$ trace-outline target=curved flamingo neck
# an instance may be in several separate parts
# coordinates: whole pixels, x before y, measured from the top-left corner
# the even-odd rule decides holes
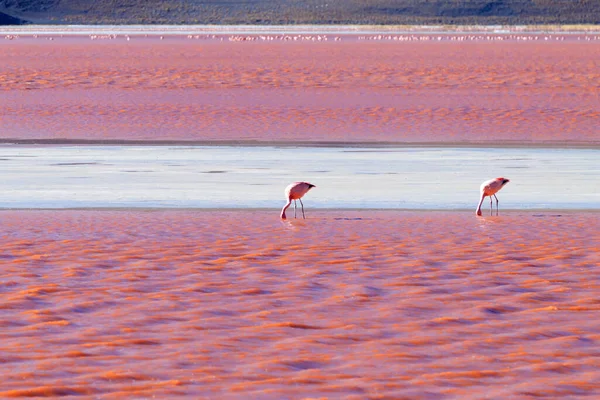
[[[281,215],[280,214],[281,219],[286,219],[286,215],[285,213],[287,209],[291,204],[292,200],[290,199],[289,199],[285,206],[282,208]]]
[[[476,213],[479,217],[482,213],[481,212],[481,207],[485,197],[486,197],[485,193],[482,193],[481,196],[481,198],[478,205],[476,211]]]

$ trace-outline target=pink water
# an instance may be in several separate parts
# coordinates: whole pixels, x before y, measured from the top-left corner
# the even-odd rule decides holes
[[[473,212],[309,211],[306,220],[279,221],[276,211],[168,211],[0,211],[0,398],[85,395],[91,398],[352,398],[593,398],[600,395],[599,342],[600,213],[592,212],[501,212],[499,217],[476,218]]]
[[[277,211],[121,210],[0,210],[0,397],[171,398],[281,399],[286,398],[409,399],[474,398],[591,398],[600,397],[600,326],[599,322],[600,212],[502,211],[498,217],[475,218],[474,212],[316,211],[309,207],[307,220],[279,221]],[[321,43],[194,41],[183,38],[99,40],[43,37],[0,41],[0,139],[93,140],[156,140],[294,142],[472,142],[598,146],[600,114],[599,42],[366,42],[357,40]]]
[[[600,121],[600,41],[500,42],[480,40],[457,42],[330,41],[326,42],[240,42],[198,41],[175,37],[166,39],[92,40],[85,38],[0,40],[0,98],[1,138],[39,139],[150,140],[306,141],[433,142],[581,142],[597,144]]]

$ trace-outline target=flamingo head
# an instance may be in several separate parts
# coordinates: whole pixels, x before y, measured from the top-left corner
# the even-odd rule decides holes
[[[497,178],[500,182],[501,180],[502,186],[503,186],[508,183],[510,182],[510,180],[506,178],[500,177],[501,178]]]

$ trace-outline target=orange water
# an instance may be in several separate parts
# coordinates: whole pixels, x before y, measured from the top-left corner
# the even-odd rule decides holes
[[[308,220],[279,221],[277,211],[205,211],[183,210],[145,211],[0,211],[0,397],[84,395],[103,398],[329,398],[467,398],[592,397],[600,396],[598,298],[600,266],[600,212],[501,212],[500,217],[474,217],[473,212],[323,211],[307,210]]]
[[[406,141],[418,142],[495,141],[581,141],[597,143],[600,120],[600,42],[555,41],[549,42],[489,42],[484,40],[464,42],[336,42],[318,43],[197,41],[181,38],[92,41],[88,39],[57,39],[52,41],[40,38],[0,41],[0,138],[87,139],[143,139],[301,141]]]

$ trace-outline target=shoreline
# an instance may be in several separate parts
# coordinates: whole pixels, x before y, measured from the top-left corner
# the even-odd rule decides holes
[[[371,34],[476,34],[503,35],[523,33],[532,34],[600,34],[600,25],[493,25],[489,26],[473,25],[271,25],[267,26],[257,25],[22,25],[18,26],[0,26],[0,35],[61,35],[74,36],[96,34],[137,35],[182,35],[205,34],[324,34],[350,35]]]
[[[136,207],[120,207],[76,207],[54,208],[42,207],[40,208],[0,207],[0,213],[4,212],[21,211],[39,211],[62,212],[76,211],[103,212],[215,212],[238,213],[256,212],[277,214],[282,210],[279,208],[233,208],[227,207],[223,208],[167,207],[148,207],[144,206]],[[440,209],[384,208],[312,208],[311,212],[318,214],[326,212],[333,212],[337,214],[362,212],[375,213],[383,212],[402,213],[451,213],[455,214],[464,213],[474,214],[474,209],[470,208]],[[507,208],[502,211],[499,216],[482,215],[483,218],[490,217],[502,217],[503,213],[509,214],[522,213],[530,214],[549,213],[563,213],[567,214],[586,213],[600,213],[600,208],[566,208],[512,209]],[[288,222],[295,218],[287,218]],[[299,221],[303,218],[297,218]],[[311,220],[310,216],[307,220]]]
[[[152,146],[156,147],[171,146],[200,147],[288,147],[311,148],[367,148],[371,149],[400,148],[523,148],[546,149],[581,149],[600,150],[600,142],[558,141],[554,142],[542,141],[491,141],[487,142],[483,141],[477,142],[473,141],[451,142],[441,141],[423,142],[369,141],[344,142],[338,141],[291,141],[231,140],[163,140],[97,139],[34,139],[0,138],[0,146],[112,146]]]

